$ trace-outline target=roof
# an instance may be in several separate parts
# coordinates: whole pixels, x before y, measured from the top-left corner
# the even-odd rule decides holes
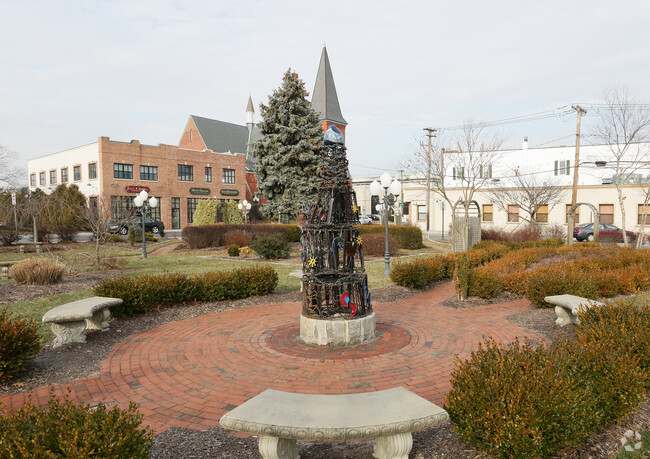
[[[329,121],[341,125],[348,125],[342,115],[339,103],[326,47],[323,47],[321,58],[317,74],[314,90],[312,96],[312,108],[320,114],[318,119]]]
[[[249,130],[247,126],[241,125],[200,117],[195,115],[190,116],[194,122],[201,137],[207,148],[216,152],[221,153],[229,152],[245,154],[247,151],[247,144],[249,140]],[[251,141],[256,140],[262,136],[258,128],[254,125],[250,139]]]

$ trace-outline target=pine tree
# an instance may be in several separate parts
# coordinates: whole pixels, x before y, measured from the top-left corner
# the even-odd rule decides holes
[[[289,217],[295,217],[298,211],[314,200],[318,192],[319,178],[319,163],[318,148],[322,142],[322,129],[317,114],[311,107],[303,81],[289,68],[284,75],[282,85],[268,98],[268,106],[261,104],[259,109],[263,120],[258,124],[263,136],[251,145],[252,154],[257,158],[256,169],[258,188],[261,195],[270,202],[264,209],[267,217],[273,218],[278,212]]]

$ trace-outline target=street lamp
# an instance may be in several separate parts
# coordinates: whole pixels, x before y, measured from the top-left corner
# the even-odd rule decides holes
[[[396,202],[401,190],[401,183],[397,180],[392,181],[391,175],[386,171],[380,178],[380,181],[374,180],[370,185],[370,190],[372,195],[381,196],[383,189],[384,198],[382,202],[376,206],[376,210],[380,211],[383,206],[384,211],[385,233],[385,253],[384,257],[385,263],[384,276],[390,275],[390,257],[388,239],[388,212],[391,206]]]
[[[238,204],[238,209],[242,211],[244,216],[244,224],[248,223],[247,222],[247,215],[251,208],[251,203],[249,203],[245,198],[243,202]]]
[[[147,213],[158,205],[158,200],[154,197],[149,198],[147,191],[143,190],[134,198],[134,203],[140,210],[141,217],[142,221],[142,258],[145,259],[147,258],[146,246],[145,231],[145,218]]]

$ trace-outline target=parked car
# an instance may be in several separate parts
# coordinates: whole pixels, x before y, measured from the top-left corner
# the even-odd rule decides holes
[[[118,222],[108,221],[106,227],[106,231],[113,234],[118,233],[123,235],[127,234],[131,226],[135,225],[142,227],[142,217],[135,217],[127,222]],[[160,230],[164,230],[164,222],[147,217],[146,216],[144,222],[145,228],[145,232],[150,232],[156,234],[160,232]]]
[[[380,219],[379,215],[375,214],[369,215],[369,217],[374,221],[379,221]]]
[[[365,225],[370,225],[372,222],[372,218],[368,215],[361,215],[360,217],[359,215],[359,220],[360,224]]]
[[[623,242],[623,237],[622,230],[613,224],[603,223],[599,223],[599,239],[606,241],[617,242]],[[594,241],[594,226],[592,222],[574,227],[573,235],[576,240],[580,242],[589,241]],[[632,242],[636,241],[637,233],[626,231],[628,240]]]

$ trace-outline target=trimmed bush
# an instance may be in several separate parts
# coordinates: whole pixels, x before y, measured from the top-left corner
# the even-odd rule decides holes
[[[286,236],[287,234],[287,239],[289,243],[298,242],[300,241],[301,234],[301,230],[300,226],[296,225],[288,224],[284,224],[286,225],[282,225],[286,228],[287,231]]]
[[[38,330],[38,324],[33,320],[27,321],[23,319],[18,319],[12,320],[6,306],[0,310],[0,381],[7,380],[28,369],[36,355],[40,349],[40,336]]]
[[[131,277],[123,276],[107,280],[93,288],[94,295],[120,298],[124,300],[122,304],[111,307],[111,313],[116,317],[130,316],[163,307],[194,301],[211,301],[235,299],[270,293],[277,286],[278,278],[277,272],[270,267],[254,267],[226,272],[206,273],[188,277],[181,274],[170,274],[157,276],[145,275],[137,277]]]
[[[568,294],[579,296],[591,299],[595,299],[599,297],[598,282],[593,277],[585,276],[585,273],[573,271],[567,271],[568,267],[555,265],[543,267],[530,274],[526,288],[526,296],[533,304],[543,307],[550,307],[544,300],[544,298],[551,295]]]
[[[267,236],[258,236],[254,238],[249,247],[259,256],[266,259],[288,258],[290,251],[290,247],[285,237],[277,235],[269,235]]]
[[[142,230],[141,226],[136,225],[132,225],[129,229],[127,237],[128,242],[132,245],[141,244],[142,242]],[[156,238],[153,233],[145,233],[145,241],[150,242],[155,242]]]
[[[197,249],[221,246],[225,245],[225,235],[233,231],[245,231],[253,237],[259,235],[278,234],[286,239],[287,235],[287,227],[292,225],[266,224],[252,224],[215,224],[187,227],[182,230],[182,237],[185,243],[192,249]]]
[[[419,227],[411,226],[403,226],[389,225],[389,235],[394,236],[404,249],[419,249],[423,247],[422,238],[422,232]],[[385,227],[380,225],[359,225],[360,235],[379,233],[385,234]]]
[[[374,256],[383,256],[385,253],[385,234],[367,234],[362,237],[362,242],[364,257],[365,255]],[[388,241],[389,243],[389,251],[390,255],[397,255],[401,246],[395,237],[389,235]]]
[[[230,231],[225,234],[224,245],[229,246],[234,244],[240,247],[244,247],[249,245],[252,240],[252,236],[249,231],[248,233],[244,231],[239,230]]]
[[[239,245],[235,244],[233,244],[229,246],[227,250],[229,256],[234,257],[238,257],[240,253],[240,249]]]
[[[454,266],[454,258],[447,256],[437,256],[426,258],[420,258],[408,263],[398,262],[391,269],[390,277],[396,284],[410,288],[422,289],[429,283],[445,278],[449,278],[453,274]]]
[[[31,285],[45,285],[57,283],[62,280],[65,270],[65,265],[44,257],[32,257],[23,260],[10,267],[10,275],[19,283]]]
[[[67,398],[62,402],[52,395],[48,403],[48,409],[40,410],[29,403],[15,413],[4,413],[0,418],[0,457],[67,457],[84,458],[93,457],[116,458],[147,458],[153,442],[153,432],[148,428],[140,428],[143,416],[139,414],[135,403],[131,402],[127,411],[116,407],[109,410],[102,404],[93,409],[87,404],[76,405]]]
[[[580,378],[571,378],[563,362],[555,358],[544,345],[537,346],[527,340],[521,344],[518,340],[506,347],[489,338],[464,361],[457,361],[451,376],[452,389],[447,395],[445,407],[460,439],[488,453],[500,458],[521,458],[546,457],[569,445],[577,446],[595,430],[597,422],[589,405],[591,397],[589,389]]]

